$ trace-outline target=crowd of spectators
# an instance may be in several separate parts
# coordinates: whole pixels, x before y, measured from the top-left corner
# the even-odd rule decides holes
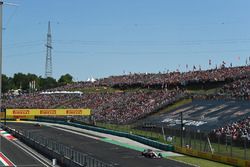
[[[36,93],[34,94],[23,94],[14,98],[13,97],[9,98],[3,100],[3,107],[6,108],[38,108],[42,109],[51,108],[57,108],[59,107],[66,102],[78,97],[80,96],[77,94],[44,94]]]
[[[124,86],[129,87],[137,85],[137,86],[146,88],[151,87],[157,86],[163,88],[167,88],[170,86],[182,85],[186,85],[190,83],[198,83],[213,82],[231,80],[235,80],[239,79],[244,78],[249,75],[250,71],[250,66],[242,66],[240,67],[230,67],[226,68],[214,69],[203,71],[199,70],[180,73],[181,72],[159,73],[155,74],[147,73],[139,73],[117,76],[111,76],[107,78],[98,79],[94,82],[77,82],[53,89],[54,90],[60,90],[58,91],[67,90],[75,90],[84,88],[89,87],[103,86],[112,87],[116,86],[117,87],[122,87]]]
[[[80,90],[84,88],[96,87],[99,86],[96,82],[78,81],[80,82],[75,82],[68,84],[67,84],[63,86],[58,87],[47,90],[49,91],[69,91],[76,90]]]
[[[112,86],[119,85],[119,86],[126,85],[140,85],[144,87],[146,87],[154,85],[163,85],[161,86],[166,87],[169,85],[180,85],[178,84],[185,85],[191,83],[197,82],[201,82],[203,83],[208,82],[225,81],[228,79],[237,79],[245,77],[250,73],[250,66],[242,66],[244,67],[223,68],[219,69],[215,69],[203,71],[199,70],[200,71],[193,71],[181,73],[179,72],[164,73],[152,74],[134,74],[119,76],[113,76],[99,80],[95,81],[100,85]]]
[[[229,138],[229,140],[233,139],[233,141],[241,141],[247,139],[249,142],[250,140],[250,117],[248,117],[248,118],[234,122],[225,126],[226,127],[220,127],[222,128],[215,129],[211,132],[211,136],[216,138],[220,137],[221,139],[225,138],[223,139]]]
[[[29,94],[23,95],[17,98],[8,99],[4,101],[3,105],[8,108],[51,108],[90,108],[93,113],[94,119],[98,121],[104,121],[106,122],[123,124],[137,119],[150,113],[155,111],[158,108],[175,100],[180,97],[180,91],[174,90],[170,91],[166,90],[146,90],[148,91],[138,90],[140,91],[117,92],[107,93],[100,93],[96,92],[80,94]]]
[[[248,100],[250,100],[250,74],[249,77],[245,78],[246,79],[237,80],[231,83],[227,84],[226,83],[222,89],[221,89],[220,93],[226,96],[234,98],[240,98]]]
[[[132,74],[120,76],[113,76],[95,81],[96,82],[80,82],[74,83],[48,90],[49,92],[58,91],[71,91],[80,90],[84,88],[101,87],[109,87],[120,86],[121,89],[125,85],[132,88],[135,85],[139,86],[143,89],[138,89],[129,91],[123,91],[123,90],[111,92],[84,92],[80,94],[61,93],[57,94],[42,94],[38,92],[30,94],[22,94],[19,96],[10,96],[3,101],[3,106],[7,108],[90,108],[93,112],[94,118],[99,121],[104,121],[114,123],[126,123],[135,120],[153,112],[163,105],[170,103],[180,98],[185,94],[183,90],[179,89],[179,84],[183,85],[200,82],[201,83],[221,81],[228,83],[223,88],[221,94],[231,94],[231,96],[247,96],[249,99],[250,91],[249,83],[250,66],[246,66],[242,67],[225,68],[202,71],[192,71],[184,73],[179,72],[151,74]],[[160,89],[152,89],[155,85],[160,85]],[[169,90],[168,85],[177,85]],[[144,89],[149,87],[151,89]]]
[[[64,105],[65,108],[92,108],[94,117],[96,121],[101,121],[120,124],[127,123],[142,117],[155,111],[159,108],[175,100],[182,97],[179,91],[174,90],[170,91],[164,90],[158,90],[144,91],[140,91],[130,92],[131,91],[125,92],[101,93],[95,94],[97,93],[92,93],[86,94],[82,96],[76,101],[72,101]]]

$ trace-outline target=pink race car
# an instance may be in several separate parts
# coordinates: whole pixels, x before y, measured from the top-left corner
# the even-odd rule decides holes
[[[157,153],[150,149],[145,149],[142,153],[141,152],[142,156],[149,158],[162,158],[162,154],[160,153],[157,154]]]

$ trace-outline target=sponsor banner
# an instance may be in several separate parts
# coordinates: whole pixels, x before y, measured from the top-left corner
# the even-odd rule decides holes
[[[245,161],[245,167],[250,167],[250,161]]]
[[[250,167],[250,161],[245,160],[237,158],[223,156],[221,155],[213,154],[199,151],[186,148],[176,147],[175,146],[175,151],[179,153],[180,153],[197,157],[214,161],[220,162],[222,163],[234,165],[244,167]]]
[[[175,146],[175,151],[178,152],[183,153],[182,148],[180,147]]]
[[[202,158],[207,159],[209,158],[209,153],[202,152],[198,151],[197,155]]]
[[[189,149],[187,148],[186,150],[187,154],[194,156],[197,156],[198,155],[198,151],[197,150]]]
[[[9,116],[11,116],[17,118],[23,118],[24,115],[24,118],[28,116],[62,116],[79,115],[87,116],[91,114],[91,113],[90,109],[7,109],[6,111],[6,115]]]
[[[212,154],[212,160],[215,161],[221,162],[222,160],[222,156],[218,155],[216,155]]]
[[[0,117],[3,118],[5,117],[5,113],[4,112],[0,112]]]
[[[34,119],[34,116],[32,115],[7,115],[6,118],[9,119],[17,119],[15,120],[22,119]]]
[[[230,164],[238,164],[238,159],[230,157],[227,157],[226,162]]]

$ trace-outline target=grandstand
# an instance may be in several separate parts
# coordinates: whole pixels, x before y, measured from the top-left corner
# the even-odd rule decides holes
[[[194,99],[192,102],[177,108],[169,112],[161,114],[162,115],[152,116],[146,119],[145,122],[149,122],[157,124],[161,124],[165,125],[176,126],[180,125],[180,113],[183,112],[184,124],[190,128],[195,129],[193,130],[199,129],[205,131],[211,131],[211,129],[215,129],[223,126],[229,123],[240,120],[246,118],[250,115],[250,104],[248,100],[227,100],[223,99],[213,100],[206,100]]]
[[[185,106],[179,109],[184,112],[185,119],[191,119],[197,121],[201,121],[209,122],[204,124],[212,128],[219,122],[218,126],[222,126],[224,122],[232,121],[247,115],[249,108],[248,102],[250,95],[249,77],[250,75],[250,66],[243,66],[241,67],[233,67],[201,71],[192,71],[184,73],[175,72],[162,74],[132,74],[120,76],[112,76],[92,82],[79,82],[40,92],[29,94],[24,94],[13,97],[5,97],[3,103],[4,108],[90,108],[94,113],[94,119],[98,121],[119,124],[126,124],[134,122],[139,119],[144,118],[177,101],[184,98],[188,98],[203,99],[203,101],[196,100],[185,109]],[[210,94],[196,94],[196,90],[215,89],[217,90]],[[178,110],[168,113],[164,117],[177,119],[178,115]],[[43,93],[45,92],[61,92],[59,93]],[[204,99],[211,99],[212,101],[204,101]],[[221,101],[213,101],[215,99],[221,99]],[[195,90],[190,93],[190,89]],[[85,91],[90,89],[93,91]],[[98,91],[101,89],[105,91]],[[78,93],[73,92],[78,91]]]
[[[201,152],[210,152],[224,155],[232,157],[238,157],[246,160],[250,158],[247,154],[250,147],[250,85],[250,66],[243,66],[241,67],[233,67],[201,71],[191,71],[183,73],[178,72],[150,74],[133,74],[118,76],[112,76],[91,82],[77,82],[51,89],[17,95],[6,95],[3,99],[3,106],[8,109],[21,108],[53,109],[66,108],[87,108],[91,109],[92,113],[91,119],[85,119],[81,116],[66,117],[64,115],[57,119],[85,124],[93,124],[98,126],[111,127],[114,125],[126,132],[133,133],[154,139],[162,142],[167,135],[172,141],[166,141],[176,146],[176,152],[185,153],[197,156],[195,152],[187,152],[177,148],[185,145]],[[180,113],[183,113],[183,120],[185,130],[180,130],[181,125]],[[52,117],[45,117],[54,120],[58,118]],[[187,103],[176,105],[186,100]],[[237,154],[234,154],[232,150],[237,150]],[[208,159],[211,159],[210,154],[207,154]],[[163,139],[159,136],[166,135]],[[231,150],[227,149],[230,144]],[[124,129],[129,126],[131,129]],[[206,149],[209,144],[210,149]],[[215,150],[213,145],[217,145]],[[216,161],[225,162],[221,160]]]

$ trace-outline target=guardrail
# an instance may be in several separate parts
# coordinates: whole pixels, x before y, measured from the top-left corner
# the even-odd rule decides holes
[[[105,129],[103,128],[91,126],[85,125],[80,124],[76,123],[55,120],[45,119],[37,119],[36,121],[44,122],[55,123],[72,126],[80,128],[94,131],[104,133],[113,135],[123,137],[125,137],[136,141],[162,150],[169,151],[174,151],[174,147],[173,145],[165,144],[149,139],[144,137],[128,133]],[[34,121],[33,119],[32,121]]]
[[[20,140],[26,144],[30,146],[35,149],[42,154],[43,154],[52,159],[57,159],[57,161],[61,166],[70,167],[114,167],[110,164],[108,164],[98,160],[95,158],[81,152],[77,151],[72,148],[59,143],[51,139],[44,138],[43,136],[33,134],[33,133],[26,131],[20,131],[14,130],[4,125],[3,129],[7,131]]]

